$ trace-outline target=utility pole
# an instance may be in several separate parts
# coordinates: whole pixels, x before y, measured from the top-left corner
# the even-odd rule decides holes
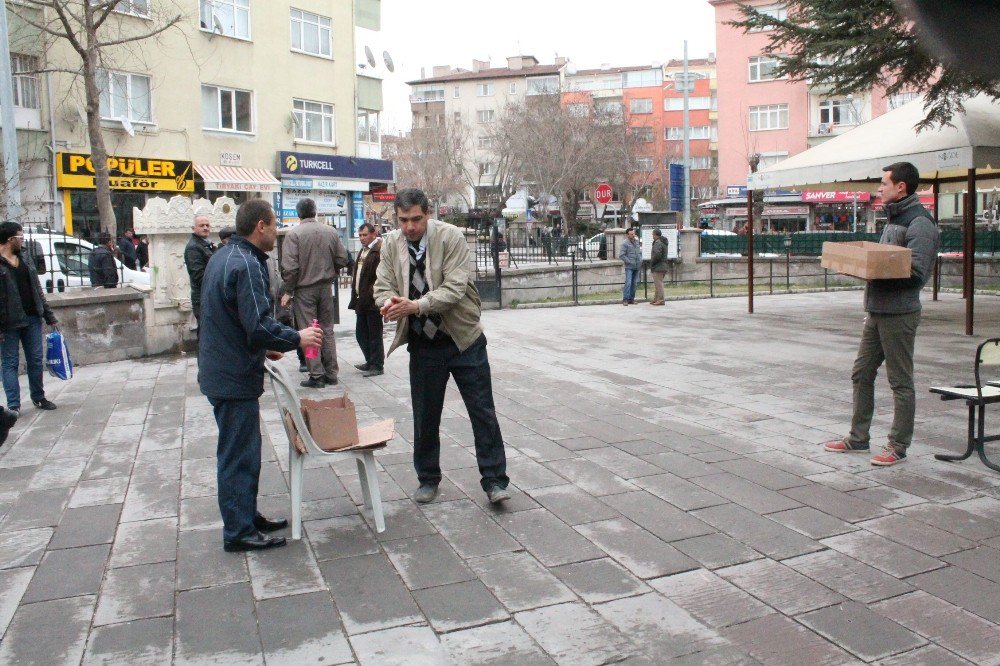
[[[688,60],[688,42],[684,40],[684,51],[683,74],[684,78],[683,99],[683,151],[684,173],[684,207],[683,224],[686,229],[692,227],[691,220],[691,179],[690,156],[690,129],[689,106],[689,96],[693,86],[693,80],[689,73]]]
[[[13,220],[20,217],[22,213],[18,153],[13,101],[13,83],[6,6],[5,2],[0,8],[0,85],[0,122],[2,126],[4,185],[6,200],[5,218]]]

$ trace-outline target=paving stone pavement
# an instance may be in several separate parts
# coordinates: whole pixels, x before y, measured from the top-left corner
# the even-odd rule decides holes
[[[303,539],[282,549],[245,555],[223,553],[215,484],[215,425],[210,407],[197,388],[194,357],[177,356],[82,367],[70,382],[46,381],[56,412],[25,409],[0,456],[0,664],[607,664],[1000,664],[1000,477],[973,460],[947,465],[931,454],[964,448],[965,410],[927,394],[930,384],[969,381],[975,344],[1000,323],[1000,300],[978,298],[980,337],[961,336],[964,303],[953,294],[926,305],[916,347],[917,425],[910,457],[891,469],[872,469],[866,455],[827,454],[819,444],[845,433],[851,407],[850,371],[863,319],[860,292],[758,297],[753,317],[739,298],[671,302],[664,308],[605,306],[485,312],[498,415],[505,434],[513,498],[500,508],[490,506],[479,486],[470,425],[458,392],[450,387],[441,428],[444,479],[436,502],[417,506],[409,442],[413,436],[405,350],[388,359],[384,376],[364,380],[351,366],[360,360],[348,314],[338,336],[343,383],[357,404],[360,422],[396,418],[397,437],[377,455],[388,530],[378,535],[362,502],[356,466],[350,459],[307,463]],[[260,507],[266,515],[288,516],[287,443],[269,391],[263,398],[264,447]],[[890,391],[880,376],[872,444],[880,445],[888,432]]]

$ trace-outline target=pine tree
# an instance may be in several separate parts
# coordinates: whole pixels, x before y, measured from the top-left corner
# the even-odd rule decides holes
[[[857,93],[879,86],[885,88],[887,96],[907,91],[919,91],[925,95],[925,119],[916,126],[921,130],[949,123],[954,115],[964,111],[962,101],[984,92],[996,100],[1000,99],[1000,78],[975,75],[961,67],[945,63],[923,48],[918,31],[910,20],[902,15],[893,0],[787,0],[787,18],[779,19],[746,5],[740,6],[744,19],[729,24],[747,30],[770,30],[768,52],[782,56],[776,74],[794,79],[810,79],[815,85],[826,87],[835,95]]]

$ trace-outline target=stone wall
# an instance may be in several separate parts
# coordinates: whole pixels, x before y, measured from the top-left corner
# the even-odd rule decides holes
[[[146,306],[149,301],[149,292],[139,288],[125,287],[113,289],[85,289],[68,292],[50,294],[45,297],[59,322],[59,327],[66,339],[74,364],[80,366],[89,364],[145,357],[147,352],[146,337]]]
[[[573,281],[572,268],[569,263],[559,265],[514,269],[506,269],[502,271],[502,297],[504,305],[517,301],[522,303],[543,301],[547,298],[555,300],[566,300],[572,298],[573,291],[572,286]],[[577,263],[578,296],[590,294],[620,290],[624,274],[621,262],[616,260]]]

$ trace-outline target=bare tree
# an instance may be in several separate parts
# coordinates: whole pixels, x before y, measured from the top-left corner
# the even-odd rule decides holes
[[[445,121],[439,124],[414,129],[406,136],[386,143],[386,157],[393,160],[396,166],[397,187],[417,187],[424,190],[433,206],[436,218],[442,205],[456,198],[465,198],[465,189],[469,149],[468,128],[460,122]]]
[[[98,211],[102,229],[112,234],[116,233],[116,221],[111,201],[107,152],[101,124],[100,108],[101,86],[98,72],[115,53],[151,39],[179,24],[184,17],[181,12],[149,12],[148,21],[122,20],[133,7],[132,0],[103,0],[20,0],[7,5],[8,10],[26,23],[39,31],[43,40],[50,43],[61,41],[69,45],[74,57],[65,63],[50,63],[44,69],[49,72],[58,71],[79,75],[83,83],[88,136],[91,149],[91,158],[95,171],[95,186]],[[149,3],[135,3],[148,9]]]

